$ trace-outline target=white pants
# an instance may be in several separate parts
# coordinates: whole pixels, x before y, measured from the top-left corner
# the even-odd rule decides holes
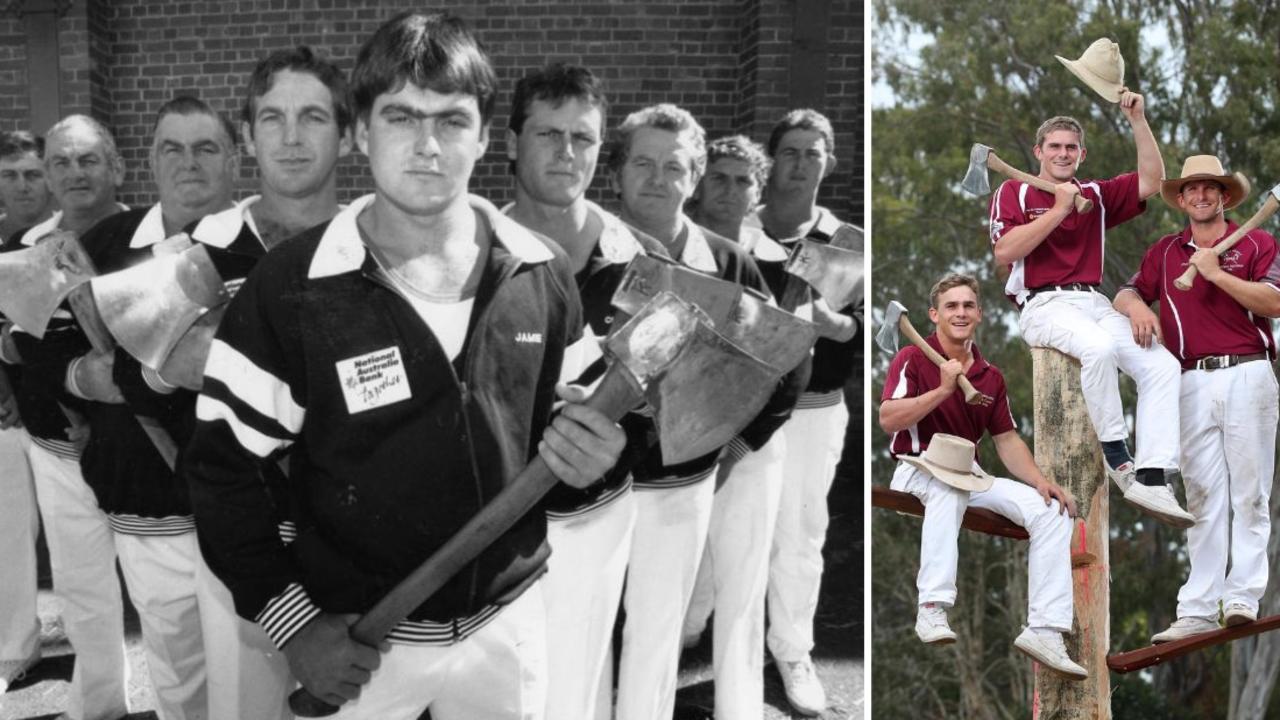
[[[115,546],[131,598],[138,612],[150,675],[157,700],[157,711],[161,720],[203,720],[208,717],[208,699],[205,646],[196,591],[196,568],[200,561],[195,531],[173,536],[144,536],[115,533]]]
[[[295,685],[284,653],[277,649],[259,624],[240,618],[235,612],[232,594],[199,556],[195,572],[195,584],[205,649],[210,720],[232,720],[252,718],[256,720],[284,720],[292,717],[287,706],[287,696]]]
[[[958,537],[964,513],[970,507],[991,510],[1026,528],[1030,536],[1028,578],[1028,627],[1068,632],[1072,625],[1073,595],[1070,552],[1072,525],[1069,516],[1060,512],[1060,506],[1056,498],[1047,506],[1039,494],[1028,485],[1004,478],[996,478],[991,488],[983,492],[969,492],[956,489],[905,462],[898,463],[890,488],[915,495],[926,507],[920,542],[920,568],[917,578],[918,602],[952,606],[956,600],[956,579],[958,560]]]
[[[76,654],[66,714],[74,720],[113,720],[127,713],[127,663],[125,652],[122,593],[116,571],[116,554],[109,522],[90,487],[84,481],[79,462],[56,454],[32,442],[27,453],[33,474],[49,552],[54,590],[63,603],[61,615],[68,638]]]
[[[683,618],[691,597],[710,522],[714,493],[714,481],[708,478],[691,485],[667,489],[635,488],[637,514],[623,603],[626,611],[618,686],[616,720],[669,720],[673,715]]]
[[[541,581],[547,613],[547,718],[578,718],[582,720],[607,720],[612,714],[612,678],[611,643],[631,547],[636,514],[634,491],[628,489],[604,505],[571,517],[548,517],[547,538],[552,551],[546,575]]]
[[[813,627],[823,569],[822,550],[828,525],[827,497],[843,447],[849,411],[841,401],[831,406],[796,410],[778,432],[785,436],[786,452],[783,474],[783,484],[770,559],[767,604],[769,624],[767,643],[772,656],[780,662],[794,662],[806,659],[814,646]]]
[[[535,583],[473,635],[455,645],[443,646],[396,644],[382,654],[381,663],[357,700],[343,704],[333,720],[416,720],[429,706],[433,720],[541,720],[546,702],[545,612],[540,583]]]
[[[769,558],[782,488],[786,443],[782,432],[775,432],[771,440],[758,451],[748,453],[733,466],[727,480],[715,493],[709,533],[694,592],[685,621],[686,632],[703,628],[714,609],[713,648],[715,715],[718,720],[747,720],[763,718],[763,657],[765,626],[765,599],[769,575]]]
[[[1189,509],[1198,523],[1187,531],[1190,575],[1178,594],[1177,616],[1217,617],[1219,601],[1242,601],[1256,612],[1268,579],[1267,547],[1270,533],[1269,497],[1273,480],[1277,403],[1277,381],[1269,361],[1255,361],[1222,370],[1185,372],[1182,377],[1181,412],[1182,469]]]
[[[0,574],[0,660],[25,660],[35,652],[40,643],[40,624],[37,612],[37,570],[36,547],[39,524],[32,476],[25,455],[29,440],[24,430],[15,428],[0,431],[0,459],[4,460],[0,473],[0,548],[4,548],[4,560]]]
[[[1020,321],[1022,335],[1028,345],[1054,348],[1080,360],[1083,396],[1095,431],[1102,442],[1128,439],[1128,432],[1119,392],[1117,369],[1133,378],[1137,386],[1135,463],[1137,468],[1176,469],[1179,452],[1177,435],[1169,430],[1178,426],[1179,407],[1178,396],[1180,365],[1169,351],[1157,344],[1145,349],[1134,343],[1130,321],[1115,310],[1105,295],[1095,292],[1056,291],[1037,294],[1022,311]]]

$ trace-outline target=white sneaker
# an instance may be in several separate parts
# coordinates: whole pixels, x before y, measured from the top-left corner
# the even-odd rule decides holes
[[[1183,529],[1190,528],[1196,524],[1196,518],[1180,506],[1169,485],[1148,486],[1134,481],[1125,492],[1123,496],[1126,501],[1163,522],[1176,528]]]
[[[915,631],[921,641],[927,644],[948,644],[956,642],[956,634],[950,629],[945,607],[935,604],[930,605],[919,605],[918,610]]]
[[[12,684],[24,678],[29,670],[39,663],[43,657],[41,649],[38,644],[31,656],[22,660],[16,660],[0,661],[0,694],[4,694]]]
[[[801,660],[792,662],[778,661],[776,665],[783,682],[786,697],[791,706],[800,714],[808,716],[818,716],[827,707],[825,691],[815,672],[811,659],[807,656]]]
[[[1115,483],[1122,493],[1126,492],[1136,479],[1136,468],[1134,462],[1131,460],[1123,463],[1118,467],[1113,469],[1104,461],[1104,465],[1106,472],[1106,476]]]
[[[1028,656],[1041,663],[1044,667],[1072,680],[1082,680],[1088,677],[1087,671],[1072,660],[1067,653],[1061,633],[1057,632],[1042,633],[1026,627],[1014,641],[1014,646]]]
[[[1178,618],[1164,631],[1153,635],[1151,639],[1153,644],[1158,644],[1175,641],[1221,629],[1217,622],[1213,619],[1202,617],[1187,616]]]
[[[1241,601],[1230,601],[1224,605],[1224,619],[1227,627],[1232,627],[1256,621],[1257,619],[1257,613],[1248,605]]]

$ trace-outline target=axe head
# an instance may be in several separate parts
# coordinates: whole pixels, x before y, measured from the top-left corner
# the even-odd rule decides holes
[[[121,346],[146,366],[158,370],[174,347],[196,320],[211,308],[226,302],[228,296],[220,276],[213,264],[204,245],[197,245],[179,253],[161,255],[126,269],[95,278],[91,284],[94,299],[104,324]]]
[[[158,371],[162,379],[172,385],[195,391],[202,390],[204,370],[213,338],[228,306],[224,303],[200,316],[179,340],[165,359]]]
[[[73,233],[58,231],[47,236],[31,248],[0,255],[0,311],[23,330],[37,338],[42,338],[53,313],[73,289],[91,279],[95,273],[93,263]]]
[[[693,335],[694,328],[702,319],[701,312],[669,291],[664,291],[657,294],[622,325],[612,332],[605,342],[605,353],[616,363],[622,363],[636,387],[642,392],[659,379],[677,358],[682,349]]]
[[[732,316],[742,292],[741,286],[688,269],[666,259],[647,255],[637,255],[629,264],[612,299],[613,305],[624,312],[632,315],[661,292],[669,291],[701,310],[713,327],[718,328]]]
[[[833,310],[838,310],[849,305],[862,294],[864,267],[862,251],[835,247],[803,238],[797,244],[785,266],[786,271],[805,280],[825,299]]]
[[[988,169],[988,158],[992,148],[976,142],[972,147],[968,169],[961,185],[962,190],[974,196],[982,196],[988,194],[991,190],[989,182]]]
[[[1280,201],[1280,183],[1278,183],[1269,190],[1268,194],[1275,198],[1278,201]]]
[[[751,292],[744,292],[731,321],[719,329],[724,338],[753,357],[772,367],[789,372],[800,364],[808,355],[817,338],[817,327],[807,320],[769,304],[766,300]]]
[[[886,307],[884,319],[875,339],[878,346],[884,351],[891,354],[897,352],[899,336],[899,319],[908,309],[896,300],[890,302]]]

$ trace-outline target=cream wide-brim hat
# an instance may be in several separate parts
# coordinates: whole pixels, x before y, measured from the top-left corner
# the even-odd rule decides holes
[[[1090,45],[1078,60],[1070,60],[1061,56],[1054,55],[1069,71],[1109,102],[1118,103],[1124,89],[1124,61],[1117,44],[1106,38],[1101,38]]]
[[[1237,172],[1228,175],[1218,157],[1211,155],[1195,155],[1187,158],[1184,162],[1180,177],[1163,180],[1161,184],[1161,196],[1166,203],[1177,210],[1181,210],[1177,200],[1183,186],[1188,182],[1195,180],[1212,180],[1221,184],[1229,198],[1228,202],[1224,204],[1224,210],[1229,210],[1243,203],[1251,191],[1251,184],[1246,177]]]
[[[930,474],[943,483],[961,490],[976,492],[986,491],[992,486],[994,478],[977,467],[974,461],[976,449],[974,443],[964,438],[948,434],[939,433],[933,435],[928,446],[921,456],[899,456],[899,460],[906,462]]]

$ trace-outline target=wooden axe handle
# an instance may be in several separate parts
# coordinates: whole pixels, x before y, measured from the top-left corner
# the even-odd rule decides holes
[[[913,326],[904,312],[899,318],[899,330],[910,342],[923,351],[930,360],[940,367],[946,362],[945,358],[924,340]],[[957,379],[958,383],[968,403],[981,394],[972,384],[965,375],[961,374]]]
[[[1039,177],[1025,172],[1011,166],[1000,158],[993,151],[988,153],[988,167],[1012,179],[1020,181],[1049,193],[1055,193],[1054,183]],[[1074,202],[1076,210],[1081,213],[1089,213],[1093,206],[1092,201],[1080,194],[1076,194]]]
[[[377,648],[391,630],[515,524],[557,483],[558,479],[538,454],[497,496],[482,508],[442,546],[381,599],[350,628],[350,635],[355,641]],[[597,388],[585,403],[615,421],[643,400],[643,396],[623,365],[615,361],[604,374]],[[289,705],[295,715],[301,717],[324,717],[337,712],[337,708],[316,697],[304,688],[300,688],[289,696]]]
[[[1275,214],[1280,205],[1275,195],[1269,193],[1262,207],[1244,224],[1240,226],[1229,236],[1213,248],[1213,252],[1219,257],[1229,250],[1249,233]],[[1198,271],[1196,266],[1189,264],[1184,273],[1175,280],[1174,285],[1181,290],[1189,290],[1192,286]]]

